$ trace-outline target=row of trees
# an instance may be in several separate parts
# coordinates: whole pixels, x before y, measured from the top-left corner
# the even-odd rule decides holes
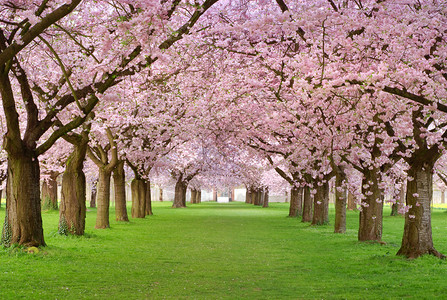
[[[360,211],[359,240],[381,240],[384,194],[393,194],[396,200],[406,185],[405,228],[400,254],[413,258],[428,253],[443,257],[433,246],[430,219],[430,205],[434,173],[444,174],[440,161],[447,141],[445,100],[447,95],[446,48],[447,17],[445,1],[405,1],[344,0],[292,1],[277,0],[229,1],[207,0],[201,2],[144,0],[132,1],[43,1],[32,3],[2,0],[0,43],[0,89],[3,106],[4,147],[8,162],[6,230],[11,243],[37,246],[44,245],[40,207],[40,169],[49,178],[63,171],[61,218],[73,234],[83,234],[85,215],[85,157],[98,169],[98,207],[97,228],[108,228],[110,178],[113,173],[116,191],[122,191],[126,164],[133,173],[134,217],[151,213],[147,198],[150,178],[175,178],[176,184],[174,207],[184,207],[187,186],[229,186],[243,182],[251,192],[284,187],[284,182],[292,186],[290,216],[302,214],[303,220],[319,225],[327,222],[329,180],[336,178],[336,232],[344,232],[347,189],[357,198]],[[121,219],[126,221],[124,201],[118,201]]]

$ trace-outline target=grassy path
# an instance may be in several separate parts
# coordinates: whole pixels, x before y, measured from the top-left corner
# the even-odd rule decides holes
[[[431,257],[410,261],[396,256],[402,233],[403,218],[384,217],[384,239],[387,245],[356,243],[356,233],[358,213],[348,212],[348,233],[343,235],[332,234],[332,226],[312,227],[295,219],[286,218],[288,204],[273,204],[268,210],[241,203],[222,204],[204,203],[183,209],[171,209],[168,203],[154,203],[154,210],[156,215],[142,220],[132,220],[127,224],[111,222],[112,228],[108,230],[94,230],[95,210],[87,214],[87,237],[60,237],[56,233],[58,212],[44,212],[44,219],[46,240],[49,246],[38,254],[26,254],[19,250],[0,250],[0,299],[247,299],[356,299],[401,298],[430,299],[436,297],[444,298],[447,293],[447,262]],[[435,245],[442,252],[447,253],[447,214],[443,211],[434,211],[433,218]],[[4,218],[4,208],[0,212],[0,218]]]

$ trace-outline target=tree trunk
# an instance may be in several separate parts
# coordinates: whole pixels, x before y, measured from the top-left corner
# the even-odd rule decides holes
[[[247,186],[246,188],[246,192],[245,203],[250,204],[251,202],[252,194],[251,196],[252,191],[251,187]]]
[[[267,188],[264,193],[264,199],[263,206],[261,207],[265,208],[269,207],[269,191]]]
[[[2,244],[8,247],[12,244],[16,243],[26,246],[45,246],[42,224],[40,190],[40,173],[38,160],[31,151],[24,150],[22,153],[15,155],[8,154],[7,202],[6,209],[5,222],[2,235]]]
[[[197,203],[201,203],[202,202],[201,199],[201,190],[200,188],[197,192],[197,200],[196,198],[197,202]]]
[[[253,200],[254,201],[253,204],[257,206],[260,206],[261,204],[262,190],[258,189],[260,190],[257,190],[254,194],[255,196]]]
[[[444,204],[445,202],[445,190],[441,190],[441,204]]]
[[[151,184],[149,180],[147,180],[146,183],[146,187],[145,204],[145,215],[153,215],[151,201]]]
[[[183,182],[182,180],[178,180],[175,186],[175,190],[174,201],[172,207],[177,208],[186,207],[186,197],[187,187],[187,183]]]
[[[159,188],[159,201],[162,202],[163,202],[163,189],[161,188]]]
[[[346,214],[347,194],[347,190],[345,186],[344,187],[344,183],[346,176],[341,168],[337,167],[335,183],[335,214],[334,233],[346,233]]]
[[[132,218],[145,218],[146,204],[146,184],[144,180],[142,179],[134,178],[131,183],[132,201],[132,205],[131,212]]]
[[[198,203],[196,202],[197,194],[197,190],[195,189],[191,189],[190,192],[191,197],[190,199],[190,203],[193,204]]]
[[[217,191],[213,189],[213,201],[216,201],[217,203]]]
[[[360,207],[358,241],[380,241],[382,234],[383,198],[383,194],[379,187],[379,178],[378,169],[374,168],[373,170],[366,170],[363,175],[364,175],[362,182],[362,193],[365,198],[362,202]]]
[[[90,207],[91,208],[96,208],[97,189],[97,180],[95,180],[92,184],[91,190]]]
[[[408,172],[408,176],[415,179],[407,182],[406,205],[410,207],[405,216],[405,224],[401,248],[396,255],[403,255],[409,258],[416,258],[425,254],[431,254],[441,258],[446,257],[434,249],[433,245],[431,223],[431,215],[430,206],[432,198],[433,165],[429,165],[425,163],[415,163],[410,165]]]
[[[303,206],[303,213],[302,222],[311,222],[312,220],[313,213],[312,206],[312,200],[310,190],[310,188],[306,186],[304,187]]]
[[[119,161],[113,172],[114,185],[115,197],[115,209],[116,221],[122,221],[129,222],[127,211],[126,201],[125,178],[124,165],[124,161]]]
[[[357,210],[357,207],[355,201],[354,195],[350,192],[348,190],[348,202],[347,206],[348,210]]]
[[[100,167],[99,170],[98,188],[97,199],[97,216],[95,229],[104,229],[110,227],[109,220],[110,195],[111,171],[103,170],[105,168]]]
[[[42,209],[49,210],[57,210],[58,208],[57,195],[57,178],[59,174],[60,173],[52,172],[50,175],[48,179],[43,181],[41,195],[42,193]]]
[[[59,224],[59,228],[58,232],[61,234],[66,234],[83,235],[85,230],[86,204],[86,182],[85,175],[83,171],[83,164],[85,159],[88,140],[88,138],[85,134],[82,141],[74,146],[74,150],[67,160],[65,171],[62,178],[62,185],[60,211]]]
[[[291,189],[290,196],[291,194],[289,209],[289,217],[297,217],[301,215],[302,189],[294,186]]]
[[[311,225],[323,225],[329,223],[328,211],[329,197],[329,184],[327,181],[320,185],[316,184],[316,188],[317,192],[314,196],[314,208],[313,217]]]

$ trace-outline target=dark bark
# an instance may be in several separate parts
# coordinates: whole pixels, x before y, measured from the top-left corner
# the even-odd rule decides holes
[[[366,199],[363,199],[359,216],[359,222],[358,241],[380,241],[382,236],[383,205],[383,193],[379,186],[379,178],[378,169],[374,168],[371,170],[365,169],[363,173],[362,188],[362,193]]]
[[[90,208],[96,208],[97,189],[97,180],[95,180],[92,184],[91,188],[90,203]]]
[[[411,206],[405,217],[405,222],[403,238],[401,247],[396,255],[403,255],[409,258],[416,258],[425,254],[431,254],[441,258],[446,257],[434,249],[432,237],[430,204],[432,200],[433,172],[433,164],[421,162],[417,162],[409,166],[408,175],[414,179],[407,182],[406,202],[407,206]]]
[[[59,226],[59,233],[64,234],[70,233],[76,235],[83,235],[85,230],[86,204],[86,182],[85,175],[83,171],[83,166],[86,154],[88,139],[88,133],[84,132],[81,136],[79,142],[74,144],[74,149],[73,151],[67,160],[65,170],[62,179],[62,185],[60,211]]]
[[[142,179],[134,178],[131,183],[132,199],[132,205],[131,212],[132,218],[145,218],[146,214],[145,215],[146,209],[146,182]]]
[[[253,204],[257,206],[263,205],[261,204],[262,196],[262,191],[263,190],[259,189],[255,191],[253,199]]]
[[[4,246],[9,246],[12,244],[18,244],[26,246],[44,246],[45,244],[43,233],[41,213],[40,186],[40,173],[38,160],[31,151],[25,151],[19,155],[9,155],[8,162],[7,195],[6,212],[4,230],[2,236],[2,242]]]
[[[42,193],[42,209],[49,210],[57,210],[58,208],[57,193],[57,178],[59,174],[58,172],[51,172],[49,177],[48,179],[43,181],[41,195]]]
[[[313,213],[312,204],[312,200],[310,190],[310,188],[306,186],[304,187],[303,206],[303,213],[302,222],[310,222],[312,221]]]
[[[190,189],[190,193],[191,197],[190,199],[190,203],[193,204],[198,203],[196,202],[197,196],[197,190],[193,188],[194,189]]]
[[[115,196],[115,212],[117,221],[122,221],[127,222],[129,221],[127,212],[125,182],[124,161],[119,161],[114,170],[113,171],[114,186]]]
[[[201,203],[202,202],[201,199],[201,190],[200,188],[197,192],[197,200],[196,198],[197,202],[195,203]]]
[[[314,196],[314,208],[312,221],[311,225],[323,225],[329,223],[328,211],[329,197],[329,183],[326,181],[320,185],[316,183],[316,193]]]
[[[302,215],[301,209],[302,205],[302,189],[294,186],[291,189],[290,196],[291,194],[289,209],[289,217],[298,217]]]
[[[153,215],[152,209],[151,196],[151,184],[149,180],[147,180],[146,183],[146,187],[145,204],[145,215]]]
[[[177,182],[175,186],[175,190],[174,201],[172,207],[177,208],[186,207],[186,201],[187,183],[183,181],[182,181],[181,177]]]
[[[346,179],[346,175],[341,167],[335,165],[334,169],[336,170],[335,189],[335,214],[334,233],[346,233],[346,216],[347,194],[347,190],[344,184]]]

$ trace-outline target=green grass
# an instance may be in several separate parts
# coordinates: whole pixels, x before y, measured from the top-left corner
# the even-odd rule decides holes
[[[348,212],[348,229],[346,234],[332,234],[332,225],[313,227],[287,217],[287,204],[275,203],[265,209],[241,203],[220,204],[206,203],[191,205],[185,209],[172,209],[169,202],[155,202],[154,208],[155,215],[144,219],[133,219],[128,224],[111,221],[111,230],[94,230],[95,210],[87,213],[87,233],[85,237],[65,237],[57,235],[58,211],[43,212],[44,227],[47,246],[37,254],[28,254],[18,250],[0,249],[0,299],[246,299],[394,299],[409,298],[418,299],[445,298],[447,294],[447,262],[428,256],[413,261],[395,256],[400,244],[403,228],[403,217],[384,217],[384,238],[386,245],[362,243],[357,242],[358,212]],[[440,252],[447,253],[447,213],[437,209],[433,213],[433,229],[435,246]],[[4,206],[0,212],[0,218],[4,219]]]

